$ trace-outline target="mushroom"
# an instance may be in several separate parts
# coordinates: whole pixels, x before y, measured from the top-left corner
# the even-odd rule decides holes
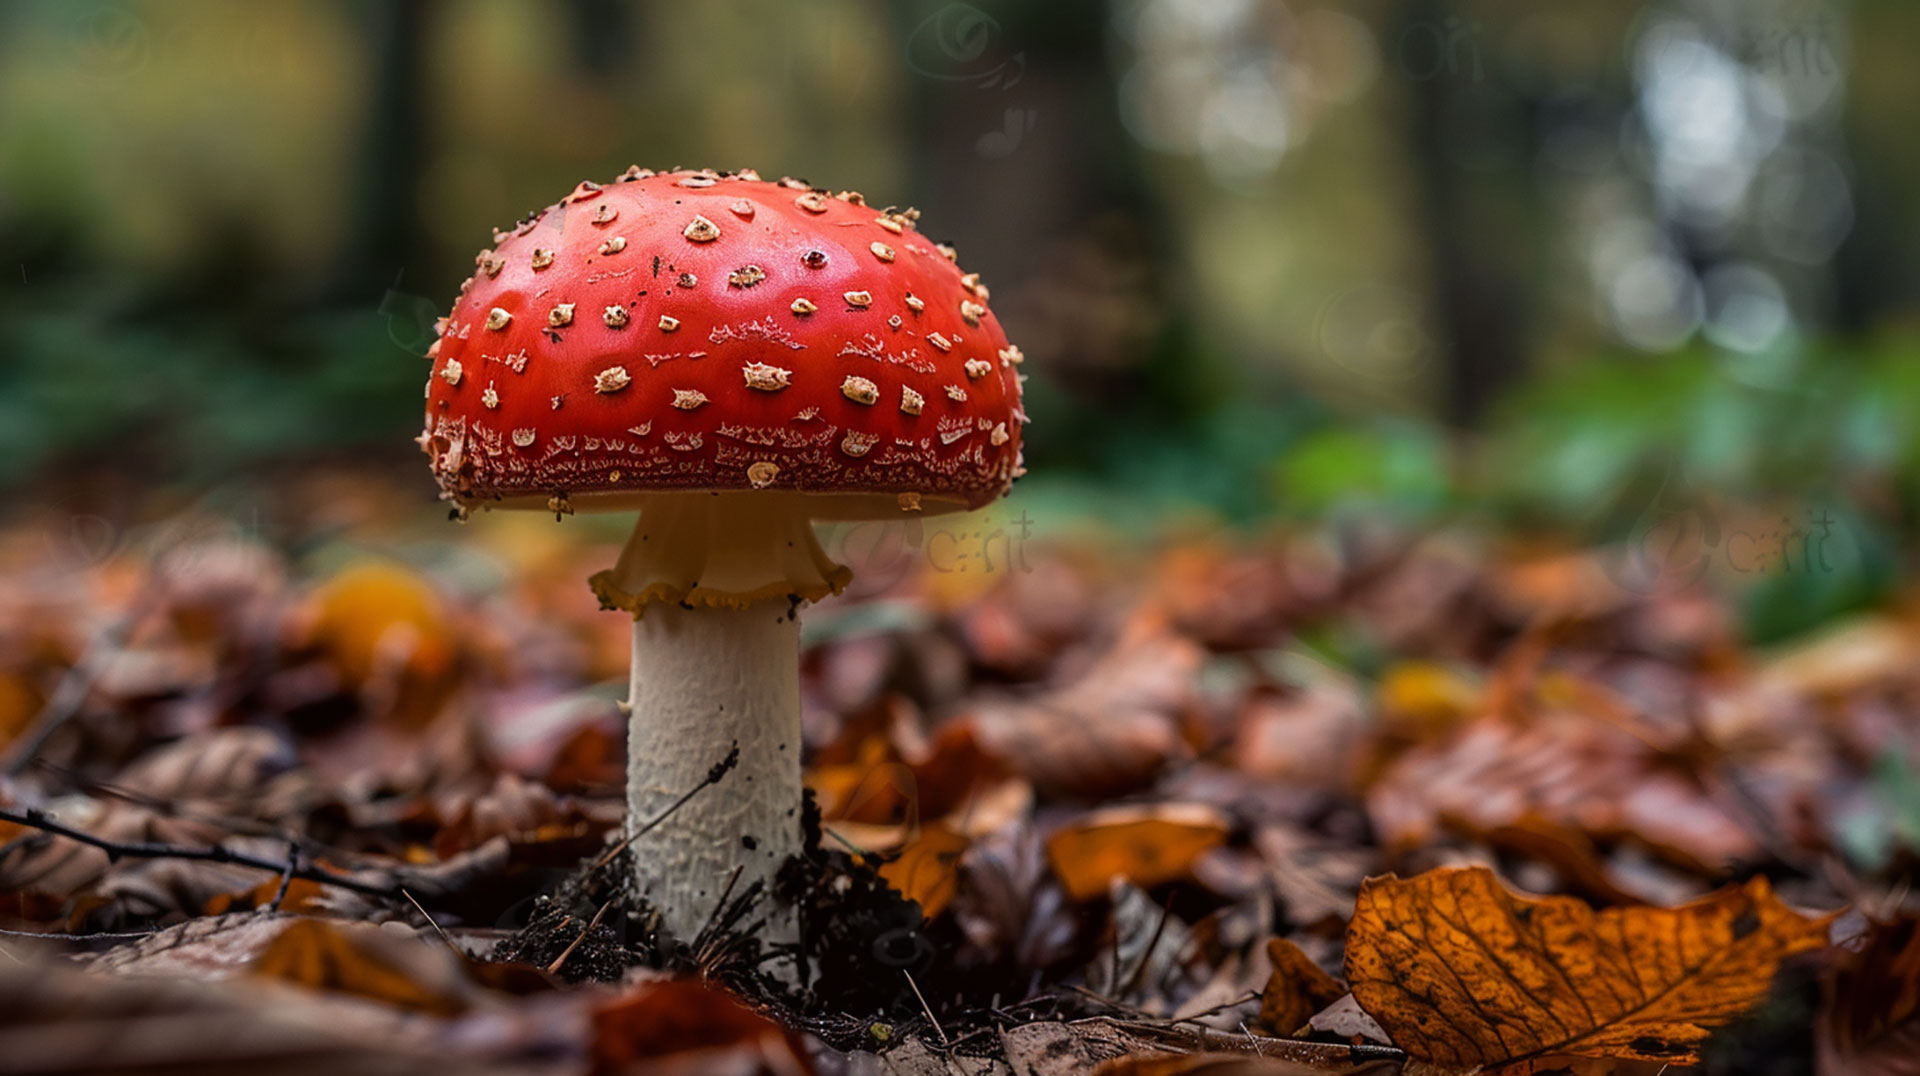
[[[588,184],[498,236],[491,257],[501,265],[466,282],[434,350],[421,445],[456,516],[477,508],[639,512],[618,562],[589,580],[604,606],[632,613],[628,817],[638,888],[674,936],[691,941],[724,897],[771,880],[802,847],[798,608],[844,589],[852,573],[826,556],[812,531],[814,521],[883,519],[973,509],[1002,495],[1020,471],[1020,375],[1002,356],[1010,346],[975,276],[963,276],[949,250],[918,233],[915,212],[877,212],[856,195],[833,197],[796,181],[764,182],[751,174],[635,171],[606,187]],[[640,829],[700,783],[737,744],[737,766],[644,833]],[[770,895],[769,938],[797,941],[798,916]]]

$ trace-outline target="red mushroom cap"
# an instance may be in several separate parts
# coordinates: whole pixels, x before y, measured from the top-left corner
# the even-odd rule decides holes
[[[914,227],[918,213],[875,210],[855,193],[830,194],[794,180],[767,183],[751,173],[630,171],[608,186],[583,183],[568,197],[494,237],[432,346],[423,445],[448,500],[505,507],[620,505],[619,493],[766,490],[885,496],[889,507],[975,507],[1001,495],[1018,472],[1021,426],[1019,349],[1010,346],[976,275],[962,275],[951,248],[928,240]]]

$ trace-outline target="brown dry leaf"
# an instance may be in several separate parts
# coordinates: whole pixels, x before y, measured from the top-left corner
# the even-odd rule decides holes
[[[928,827],[906,845],[898,857],[880,868],[880,877],[905,897],[918,903],[926,920],[936,918],[952,900],[957,888],[959,861],[971,844],[971,839],[937,823]]]
[[[307,917],[294,921],[270,940],[251,963],[252,974],[293,983],[312,989],[346,994],[413,1011],[449,1017],[464,1012],[471,1004],[471,990],[450,950],[430,950],[425,943],[410,936],[399,936],[369,925],[339,923]]]
[[[1291,1036],[1308,1023],[1312,1017],[1347,993],[1346,987],[1326,972],[1292,940],[1276,937],[1267,942],[1267,954],[1273,969],[1261,996],[1261,1010],[1253,1025],[1256,1030],[1279,1036]]]
[[[115,782],[119,788],[165,803],[174,804],[190,800],[222,802],[236,801],[254,792],[270,777],[295,763],[292,753],[280,736],[264,728],[236,727],[211,730],[192,735],[150,752],[128,767]]]
[[[1118,877],[1143,888],[1190,877],[1196,860],[1224,842],[1230,829],[1226,817],[1212,808],[1194,804],[1170,804],[1153,807],[1121,807],[1091,812],[1076,822],[1055,832],[1046,842],[1049,861],[1071,898],[1084,901],[1106,894],[1110,882]]]
[[[1873,926],[1861,951],[1847,955],[1828,982],[1828,996],[1816,1039],[1820,1076],[1920,1076],[1920,919],[1906,918]]]
[[[1742,1014],[1765,995],[1781,959],[1826,945],[1828,919],[1803,916],[1774,897],[1763,878],[1675,908],[1636,907],[1596,910],[1574,898],[1517,896],[1486,868],[1458,868],[1369,881],[1362,890],[1347,941],[1346,972],[1360,1005],[1386,1028],[1396,1044],[1421,1060],[1514,1073],[1532,1072],[1544,1059],[1572,1056],[1690,1064],[1709,1030]]]
[[[1191,753],[1180,734],[1178,717],[1191,705],[1195,679],[1206,657],[1201,647],[1151,624],[1139,624],[1074,682],[1026,701],[982,707],[974,728],[984,748],[1031,781],[1041,794],[1092,802],[1143,789],[1167,766]]]
[[[592,1072],[597,1076],[627,1072],[656,1074],[757,1073],[799,1074],[812,1072],[790,1035],[770,1019],[748,1008],[734,997],[697,981],[652,982],[603,1005],[593,1015]]]
[[[1401,755],[1380,776],[1366,794],[1367,808],[1386,850],[1406,850],[1430,842],[1443,827],[1476,839],[1494,840],[1507,828],[1524,825],[1535,833],[1562,827],[1602,844],[1626,838],[1640,842],[1680,866],[1708,875],[1763,857],[1758,841],[1687,771],[1631,732],[1578,713],[1551,710],[1523,723],[1485,717]]]

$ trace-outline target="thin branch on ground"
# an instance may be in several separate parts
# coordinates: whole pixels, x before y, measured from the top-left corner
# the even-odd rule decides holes
[[[601,905],[595,915],[583,930],[568,946],[546,969],[549,974],[558,975],[568,959],[600,923],[607,910],[614,902],[610,899]]]
[[[701,781],[684,793],[662,812],[630,833],[619,842],[610,848],[594,862],[591,869],[597,870],[603,867],[627,848],[634,841],[662,823],[701,791],[716,784],[739,763],[739,748],[736,740],[732,745],[727,756],[713,766]]]
[[[174,859],[220,863],[253,868],[333,886],[371,896],[394,898],[398,893],[397,888],[365,882],[315,866],[307,866],[236,851],[219,844],[197,848],[154,842],[126,842],[114,841],[65,826],[38,809],[17,810],[0,806],[0,819],[86,844],[104,851],[109,858]]]

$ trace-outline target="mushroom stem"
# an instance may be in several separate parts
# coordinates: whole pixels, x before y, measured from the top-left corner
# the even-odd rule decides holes
[[[702,790],[664,822],[632,840],[638,891],[661,913],[663,925],[681,942],[691,942],[712,917],[736,868],[741,872],[731,891],[736,897],[756,880],[771,887],[778,869],[800,850],[801,770],[800,766],[799,619],[790,602],[783,599],[756,602],[742,608],[655,606],[633,621],[628,789],[629,827],[655,817],[702,780],[737,742],[739,764],[714,787]],[[757,911],[766,918],[763,941],[788,944],[798,939],[796,912],[768,895]],[[791,967],[778,970],[792,979]]]

